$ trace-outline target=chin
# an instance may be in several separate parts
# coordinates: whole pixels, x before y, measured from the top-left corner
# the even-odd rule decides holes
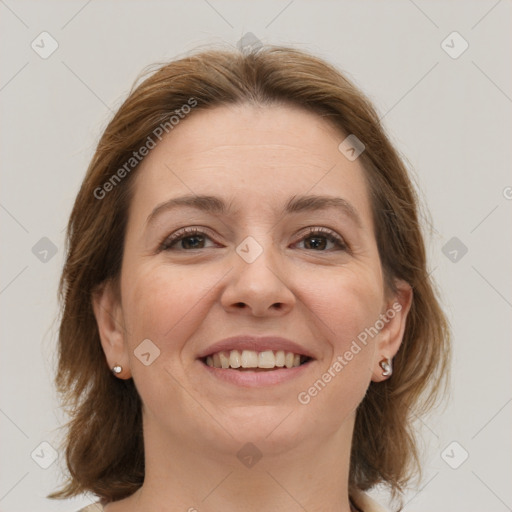
[[[285,451],[296,446],[307,433],[304,427],[306,422],[301,421],[300,415],[289,407],[284,407],[280,405],[267,405],[263,406],[245,406],[224,415],[223,424],[237,442],[241,444],[250,442],[262,448],[271,449],[273,453]]]

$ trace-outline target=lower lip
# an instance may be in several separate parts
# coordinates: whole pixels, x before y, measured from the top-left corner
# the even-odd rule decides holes
[[[297,367],[276,369],[269,371],[260,372],[247,370],[241,371],[234,369],[227,369],[211,367],[199,360],[198,360],[202,367],[214,377],[239,386],[248,387],[256,387],[273,385],[288,381],[298,377],[308,370],[313,360],[310,360]]]

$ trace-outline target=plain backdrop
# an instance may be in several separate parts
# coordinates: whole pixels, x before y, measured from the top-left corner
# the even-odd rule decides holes
[[[64,229],[75,197],[101,132],[139,74],[148,64],[170,60],[202,45],[225,42],[234,46],[248,32],[264,43],[292,45],[323,57],[346,73],[374,102],[392,139],[407,160],[424,202],[428,205],[434,228],[427,241],[431,268],[453,329],[454,357],[452,388],[447,407],[418,422],[424,446],[424,480],[420,487],[407,491],[405,511],[502,512],[512,509],[512,459],[511,312],[512,306],[511,239],[512,177],[510,173],[512,117],[511,40],[512,3],[508,1],[315,1],[287,0],[254,2],[214,0],[168,1],[0,1],[1,73],[0,77],[1,165],[0,209],[2,260],[0,279],[1,331],[0,388],[0,512],[74,511],[94,499],[87,496],[61,502],[44,499],[62,480],[64,457],[52,451],[58,444],[58,428],[64,421],[53,386],[58,309],[56,289],[64,258]],[[384,505],[386,496],[377,491],[373,493]]]

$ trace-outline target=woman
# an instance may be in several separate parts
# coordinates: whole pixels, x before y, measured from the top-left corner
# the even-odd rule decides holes
[[[227,50],[202,51],[163,66],[132,91],[104,132],[75,203],[68,226],[68,253],[61,281],[61,296],[64,306],[59,339],[60,356],[57,382],[71,415],[65,447],[70,477],[66,487],[50,496],[62,498],[92,491],[101,501],[83,510],[114,512],[241,510],[375,511],[383,509],[364,492],[379,484],[386,484],[397,499],[410,479],[420,474],[410,417],[432,406],[448,366],[449,330],[428,273],[416,197],[406,170],[367,99],[331,65],[298,49],[266,47],[244,53]]]

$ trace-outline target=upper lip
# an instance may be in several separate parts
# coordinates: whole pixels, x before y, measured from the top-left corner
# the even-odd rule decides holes
[[[240,350],[251,350],[259,352],[270,350],[276,351],[281,350],[314,358],[314,355],[308,349],[293,341],[279,336],[266,336],[240,335],[223,339],[207,347],[200,352],[197,357],[200,359],[221,351]]]

